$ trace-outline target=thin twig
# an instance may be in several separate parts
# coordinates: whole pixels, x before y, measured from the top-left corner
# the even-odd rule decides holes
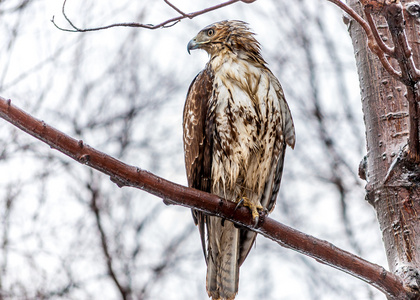
[[[249,3],[250,2],[238,0],[230,0],[223,3],[206,8],[202,10],[190,13],[185,13],[181,11],[173,5],[168,1],[164,1],[179,13],[182,15],[167,20],[155,25],[151,24],[145,24],[133,22],[123,23],[116,23],[104,26],[91,28],[80,28],[74,25],[65,13],[65,5],[67,0],[64,0],[62,8],[62,12],[64,17],[73,29],[67,29],[60,26],[55,22],[54,15],[51,20],[55,27],[63,31],[72,32],[86,32],[97,31],[111,28],[116,27],[136,27],[148,29],[168,28],[173,26],[182,20],[182,19],[189,18],[191,19],[195,17],[230,5],[234,3],[239,2]]]
[[[77,140],[70,137],[12,105],[11,101],[0,97],[0,116],[22,130],[77,161],[110,176],[112,180],[120,186],[129,186],[141,189],[163,199],[166,204],[175,204],[196,209],[211,215],[217,215],[259,233],[283,246],[287,247],[313,258],[322,263],[340,270],[358,278],[372,285],[387,295],[391,299],[405,299],[406,292],[400,278],[382,267],[367,261],[353,254],[336,247],[330,243],[316,238],[303,233],[262,215],[256,228],[250,212],[245,206],[237,209],[236,203],[225,200],[215,195],[176,184],[133,166],[128,165]]]
[[[385,55],[381,50],[380,52],[376,53],[381,63],[385,69],[391,76],[397,80],[402,81],[403,81],[402,74],[401,72],[394,69]]]
[[[366,33],[368,37],[368,39],[373,39],[373,37],[371,29],[368,23],[356,12],[350,7],[346,4],[339,0],[328,0],[336,5],[344,11],[357,22],[360,24]]]
[[[62,8],[62,13],[65,18],[70,25],[75,29],[78,30],[78,29],[71,21],[67,16],[65,12],[65,7],[67,0],[64,0]]]
[[[97,227],[100,234],[102,250],[105,257],[107,267],[109,276],[110,276],[117,287],[120,293],[123,300],[129,299],[129,294],[130,290],[129,287],[123,287],[123,286],[114,269],[112,261],[113,261],[109,248],[107,239],[105,231],[102,224],[102,221],[99,207],[97,203],[98,202],[99,192],[97,189],[90,185],[88,187],[91,193],[91,197],[90,208],[94,214]]]
[[[378,44],[374,36],[374,34],[368,22],[363,19],[359,14],[346,4],[338,0],[328,0],[336,5],[344,11],[358,23],[359,23],[365,32],[367,36],[368,44],[369,49],[375,54],[377,55],[384,68],[395,78],[400,81],[403,81],[402,74],[394,69],[385,56],[384,52]]]
[[[384,42],[380,36],[371,14],[368,8],[366,7],[365,6],[364,10],[366,18],[371,29],[374,37],[378,45],[383,52],[388,55],[394,58],[395,58],[395,52],[393,47],[390,47],[384,43]]]
[[[168,0],[164,0],[164,2],[180,14],[186,18],[191,18],[191,15],[189,14],[187,14],[182,11],[170,2]]]
[[[410,71],[410,75],[412,80],[416,82],[420,81],[420,71],[416,66],[413,59],[412,50],[408,42],[406,33],[404,28],[399,38],[400,43],[402,48],[402,52],[405,58],[407,58],[408,68]],[[402,20],[403,24],[406,21]]]
[[[404,83],[409,86],[413,86],[419,81],[420,77],[420,71],[416,67],[413,59],[412,50],[408,42],[406,33],[405,28],[405,22],[402,5],[399,3],[392,3],[394,4],[387,5],[383,11],[383,14],[388,24],[389,29],[394,45],[395,58],[398,62],[402,73]]]

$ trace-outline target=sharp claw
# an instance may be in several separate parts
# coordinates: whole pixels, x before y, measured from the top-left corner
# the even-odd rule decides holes
[[[256,227],[258,225],[260,218],[259,212],[260,210],[264,212],[266,211],[266,208],[262,207],[261,204],[257,203],[259,204],[252,203],[249,199],[245,197],[241,197],[237,204],[235,208],[235,212],[241,205],[248,207],[251,211],[253,222],[253,226]]]
[[[253,224],[255,228],[256,228],[259,222],[259,217],[258,215],[255,219],[254,217],[254,224]]]
[[[242,197],[237,204],[235,208],[235,212],[240,206],[242,206],[244,202],[244,200]]]

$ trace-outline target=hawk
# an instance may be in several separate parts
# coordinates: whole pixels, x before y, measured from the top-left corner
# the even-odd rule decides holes
[[[259,211],[264,209],[271,212],[275,204],[281,180],[286,144],[293,148],[295,144],[295,134],[293,120],[281,86],[278,80],[267,67],[260,53],[260,45],[245,22],[234,20],[216,22],[204,28],[188,43],[188,51],[195,49],[203,49],[209,54],[210,59],[205,68],[195,78],[189,87],[183,114],[183,134],[185,162],[189,187],[215,194],[229,201],[245,205],[251,210],[254,221],[258,221]],[[199,229],[203,249],[207,265],[207,293],[213,299],[234,299],[238,291],[239,267],[245,260],[256,238],[256,233],[236,226],[231,222],[193,210],[193,218]]]

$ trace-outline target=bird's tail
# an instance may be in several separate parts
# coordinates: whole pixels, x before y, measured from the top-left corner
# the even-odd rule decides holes
[[[237,294],[239,278],[239,238],[240,236],[238,227],[237,229],[232,222],[225,221],[218,217],[209,216],[207,220],[208,232],[208,240],[207,273],[207,291],[210,297],[214,300],[233,300]]]

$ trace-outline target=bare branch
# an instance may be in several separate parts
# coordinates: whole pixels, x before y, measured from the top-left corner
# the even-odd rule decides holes
[[[199,210],[209,214],[219,216],[255,231],[276,242],[283,246],[287,247],[313,258],[322,263],[340,270],[358,278],[372,285],[387,295],[391,299],[406,299],[407,293],[400,278],[377,265],[369,262],[353,254],[338,248],[330,243],[308,235],[289,227],[263,215],[260,218],[258,226],[254,228],[251,214],[246,207],[236,208],[235,202],[227,201],[217,196],[173,183],[134,166],[130,166],[91,147],[49,126],[44,122],[36,119],[11,104],[11,101],[0,97],[0,116],[14,125],[24,131],[79,162],[85,164],[110,176],[112,181],[116,183],[121,187],[129,186],[141,189],[163,199],[166,204],[175,204]]]
[[[407,98],[409,102],[410,126],[410,135],[408,143],[409,147],[409,157],[416,162],[420,162],[419,131],[419,126],[420,112],[418,107],[420,98],[417,85],[420,80],[420,71],[415,65],[410,45],[409,45],[405,28],[406,23],[404,19],[403,8],[399,0],[386,0],[382,1],[374,0],[364,0],[360,1],[364,7],[367,22],[351,8],[344,3],[338,0],[328,0],[338,6],[346,12],[362,26],[367,35],[369,48],[379,59],[382,65],[390,75],[404,84],[407,88]],[[393,48],[388,47],[380,37],[370,12],[383,14],[387,22],[394,46]],[[398,63],[400,71],[395,70],[386,56],[387,55],[395,59]]]
[[[406,33],[405,28],[405,22],[403,12],[403,6],[399,3],[387,6],[384,11],[384,15],[387,21],[389,28],[390,33],[395,46],[396,55],[395,57],[399,64],[402,71],[403,75],[402,75],[406,85],[412,86],[417,83],[420,79],[420,72],[415,66],[412,54],[412,50],[408,42]]]
[[[420,72],[415,65],[413,58],[412,51],[407,39],[407,35],[405,29],[405,23],[403,12],[403,6],[399,3],[394,3],[385,7],[383,13],[388,23],[389,29],[395,48],[396,60],[397,60],[401,70],[403,82],[407,87],[407,99],[409,103],[410,127],[408,144],[409,148],[409,157],[416,162],[420,162],[419,131],[419,114],[418,107],[420,99],[418,89],[418,83],[420,79]]]
[[[389,47],[389,46],[385,44],[381,37],[380,37],[376,26],[371,15],[370,10],[366,6],[364,10],[366,18],[371,29],[374,37],[378,45],[383,52],[388,55],[394,58],[395,58],[395,51],[393,47]]]
[[[104,26],[91,28],[80,28],[75,25],[68,17],[65,12],[65,6],[67,0],[64,0],[62,8],[62,13],[64,17],[69,24],[73,29],[67,29],[60,26],[56,23],[53,16],[51,20],[55,27],[63,31],[72,32],[84,32],[97,31],[111,28],[116,27],[136,27],[150,29],[167,28],[173,26],[182,20],[187,18],[191,19],[197,16],[231,5],[237,2],[251,3],[255,1],[243,0],[230,0],[223,3],[206,8],[202,10],[190,13],[185,13],[183,12],[167,0],[164,0],[169,6],[178,12],[181,15],[167,20],[155,25],[151,24],[146,24],[133,22],[123,23],[116,23]]]
[[[99,192],[96,188],[89,184],[88,188],[91,194],[90,208],[94,214],[97,228],[100,234],[102,251],[105,257],[108,273],[120,293],[122,299],[125,300],[129,299],[130,289],[131,288],[123,286],[123,285],[118,277],[113,265],[113,262],[108,243],[107,237],[102,222],[100,211],[98,204]]]
[[[327,0],[333,3],[339,7],[344,11],[352,18],[361,25],[367,36],[368,42],[368,46],[371,51],[377,55],[385,69],[394,77],[402,82],[403,79],[400,73],[394,69],[386,58],[384,52],[378,44],[377,40],[374,36],[374,34],[371,28],[369,23],[362,18],[359,14],[346,4],[339,0]]]
[[[170,2],[168,0],[164,0],[165,4],[166,2],[167,4],[181,15],[185,17],[186,18],[191,18],[190,14],[187,14],[182,11]]]
[[[336,5],[344,11],[357,22],[360,24],[366,33],[368,37],[368,39],[372,39],[372,33],[369,24],[358,14],[353,9],[343,2],[339,0],[328,0]]]
[[[400,81],[402,81],[402,73],[394,69],[385,55],[382,51],[378,51],[380,52],[375,53],[378,57],[382,65],[389,74],[396,79]]]

